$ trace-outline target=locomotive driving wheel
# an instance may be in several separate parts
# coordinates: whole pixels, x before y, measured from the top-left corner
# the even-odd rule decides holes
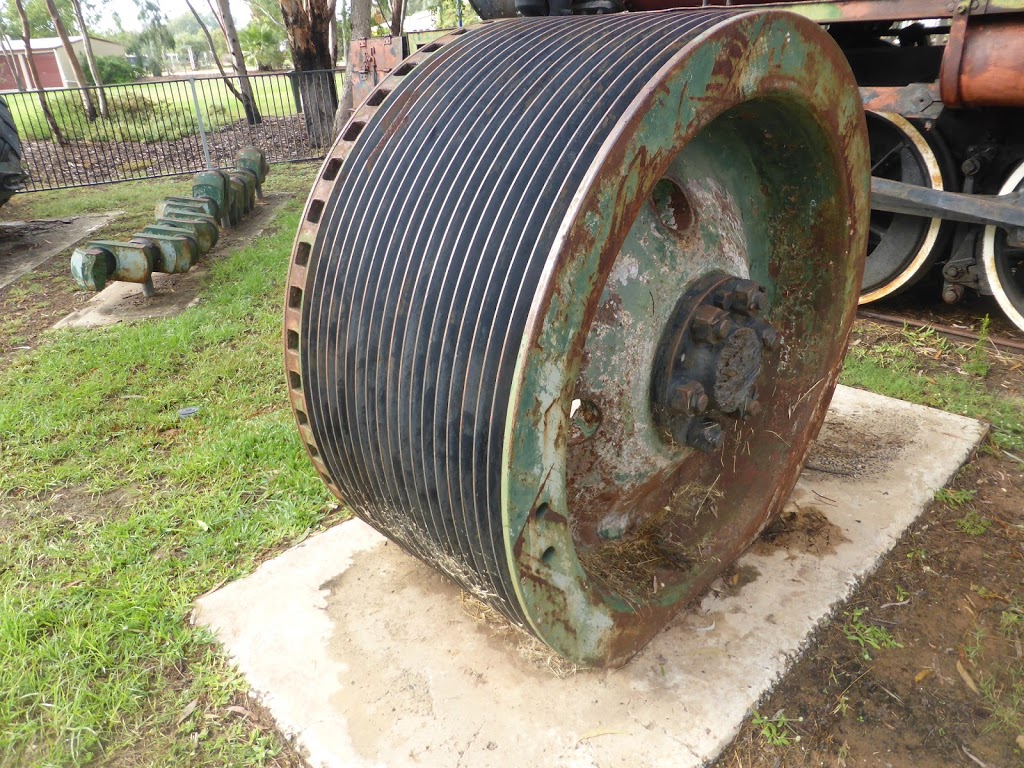
[[[856,85],[841,53],[817,25],[790,14],[705,11],[511,20],[460,31],[416,52],[357,111],[324,165],[307,205],[292,257],[285,313],[285,354],[290,396],[303,441],[324,481],[357,515],[569,658],[587,664],[622,664],[749,545],[790,493],[832,395],[859,293],[868,219],[868,144]]]
[[[1005,229],[990,225],[985,228],[982,240],[982,255],[981,264],[986,283],[1008,319],[1024,332],[1024,248],[1009,243]],[[1004,195],[1024,189],[1024,161],[1011,172],[998,194]]]
[[[942,253],[948,241],[948,231],[951,225],[937,218],[929,218],[872,210],[866,264],[859,303],[865,304],[903,292],[918,282],[928,271]],[[866,116],[871,150],[872,175],[938,190],[945,190],[944,165],[941,153],[914,124],[898,113],[868,112]]]

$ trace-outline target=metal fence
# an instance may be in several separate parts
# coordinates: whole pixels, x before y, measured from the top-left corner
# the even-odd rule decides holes
[[[4,93],[23,142],[25,170],[29,175],[26,190],[47,190],[192,173],[208,167],[229,167],[239,146],[253,145],[263,150],[271,163],[323,158],[332,138],[328,121],[342,89],[342,70],[248,75],[253,107],[248,114],[221,76],[192,77],[103,86],[107,113],[90,121],[82,95],[85,90],[99,111],[99,87]],[[58,140],[44,114],[44,101],[63,140]],[[243,86],[237,76],[227,78],[240,94]]]

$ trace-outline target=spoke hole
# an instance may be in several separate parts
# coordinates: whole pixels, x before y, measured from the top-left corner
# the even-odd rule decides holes
[[[541,557],[542,561],[546,564],[550,564],[554,558],[556,550],[554,546],[548,546],[544,551]]]
[[[664,226],[678,233],[683,233],[693,225],[695,218],[695,213],[685,192],[676,182],[668,178],[662,178],[655,186],[652,191],[651,198],[659,219]]]

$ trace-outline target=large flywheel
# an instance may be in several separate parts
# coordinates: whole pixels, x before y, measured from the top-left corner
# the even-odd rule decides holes
[[[747,547],[787,498],[831,398],[859,294],[868,220],[868,143],[856,85],[840,51],[817,25],[787,13],[705,11],[508,20],[461,31],[411,56],[357,111],[324,165],[306,208],[292,259],[285,315],[286,364],[291,398],[302,438],[323,480],[357,515],[566,656],[587,664],[621,664]]]

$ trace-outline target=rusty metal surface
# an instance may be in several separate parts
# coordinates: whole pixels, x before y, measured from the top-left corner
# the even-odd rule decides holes
[[[626,9],[637,11],[664,10],[674,8],[695,8],[721,6],[743,7],[756,6],[756,8],[786,10],[820,23],[869,21],[933,19],[950,18],[958,7],[949,0],[837,0],[833,2],[793,2],[761,3],[755,0],[653,0],[625,0]],[[1016,14],[1024,12],[1024,3],[1019,0],[992,0],[984,2],[975,1],[971,11],[972,15],[987,15]]]
[[[386,77],[396,69],[404,58],[403,38],[399,36],[387,36],[378,38],[363,38],[352,41],[349,53],[347,76],[351,78],[353,98],[353,104],[358,105],[362,104]]]
[[[817,25],[789,14],[691,13],[531,19],[488,25],[424,48],[380,86],[389,99],[364,101],[325,163],[303,215],[290,266],[285,311],[285,366],[299,432],[321,477],[359,516],[568,657],[589,664],[621,664],[754,538],[795,482],[805,448],[824,416],[855,307],[867,209],[867,145],[860,101],[843,55]],[[652,421],[652,372],[669,319],[677,315],[707,365],[678,369],[711,390],[722,439],[698,431],[682,446]],[[614,579],[603,563],[646,531],[679,555],[651,575],[654,594]],[[739,311],[753,306],[779,333],[758,327],[725,328],[703,310]],[[659,516],[692,487],[714,502]],[[700,393],[673,391],[661,400],[671,407],[701,406]],[[673,178],[681,193],[660,205],[651,193],[661,178]],[[678,305],[692,288],[719,272],[693,306]],[[717,308],[715,290],[729,282],[730,298]],[[749,280],[767,288],[762,301]],[[622,514],[609,524],[609,504]]]
[[[970,107],[1003,107],[1024,108],[1024,15],[1013,18],[979,18],[972,13],[971,19],[966,25],[958,66],[950,65],[949,74],[958,69],[959,78],[955,90],[956,103]],[[945,54],[952,56],[953,34]],[[944,60],[941,78],[945,78],[947,74]],[[940,78],[940,87],[945,81]]]
[[[621,133],[607,144],[595,176],[556,252],[545,285],[537,295],[524,341],[507,437],[507,531],[534,629],[561,652],[612,664],[624,662],[685,601],[696,594],[753,539],[795,482],[805,448],[820,423],[838,372],[841,344],[851,324],[858,286],[867,210],[867,149],[859,102],[852,92],[852,77],[836,47],[814,48],[818,30],[807,22],[785,32],[798,61],[783,55],[751,90],[785,86],[809,101],[810,121],[763,106],[740,107],[751,39],[769,46],[783,34],[771,21],[746,19],[712,37],[701,50],[683,52],[675,70],[620,122]],[[641,466],[635,454],[660,455],[645,479],[625,472],[623,487],[635,509],[625,526],[635,542],[648,533],[637,517],[653,518],[669,509],[658,540],[672,542],[675,566],[654,571],[649,592],[639,583],[633,592],[608,575],[612,565],[578,533],[576,518],[594,516],[578,506],[576,493],[594,476],[574,481],[582,466],[559,471],[560,442],[573,442],[566,408],[580,380],[577,369],[594,366],[587,349],[594,334],[602,347],[609,343],[602,317],[634,302],[629,318],[640,318],[644,298],[651,314],[668,312],[653,289],[663,279],[682,287],[714,268],[733,273],[744,270],[769,288],[771,322],[792,342],[767,357],[767,379],[759,384],[761,415],[732,425],[721,453],[675,452],[636,432],[645,415],[630,373],[651,358],[650,335],[626,324],[615,375],[606,372],[601,425],[628,429],[625,442],[612,431],[602,450],[604,469]],[[698,221],[708,216],[713,240],[679,241],[687,257],[674,261],[676,274],[644,275],[620,261],[631,253],[630,236],[655,237],[643,223],[645,194],[676,162],[681,164],[678,180],[706,178],[705,200],[693,189],[690,196]],[[730,107],[739,124],[759,125],[770,147],[740,129],[730,139],[729,119],[701,131]],[[784,208],[789,224],[776,231],[750,231],[752,222],[776,220]],[[781,167],[799,168],[798,179],[775,176],[770,184],[750,183],[760,175],[772,176]],[[670,103],[679,121],[659,125],[654,115]],[[744,169],[744,158],[766,158],[779,165]],[[744,228],[729,223],[729,210],[745,207]],[[680,111],[674,104],[691,96],[700,104]],[[786,191],[781,197],[752,195],[752,189]],[[597,539],[610,522],[597,514]],[[552,564],[569,576],[552,581]],[[825,130],[815,141],[809,122]],[[799,145],[800,160],[786,158]],[[702,52],[715,62],[700,66]],[[626,553],[612,549],[612,563]]]
[[[955,107],[961,106],[960,87],[960,77],[964,45],[965,41],[968,22],[973,7],[972,0],[958,0],[953,18],[947,43],[944,49],[940,70],[939,83],[940,95],[944,104]]]
[[[860,92],[865,110],[869,112],[896,113],[911,119],[933,119],[938,117],[943,107],[937,83],[912,83],[906,86],[876,87],[861,87]]]

